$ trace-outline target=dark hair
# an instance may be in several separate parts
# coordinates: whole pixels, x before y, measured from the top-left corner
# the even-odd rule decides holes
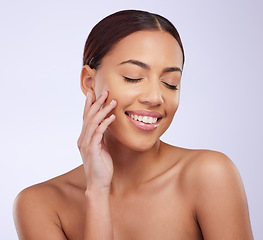
[[[169,33],[176,39],[180,46],[183,54],[183,64],[184,62],[184,52],[181,40],[178,32],[174,26],[170,21],[163,17],[157,14],[150,13],[145,11],[137,10],[123,10],[110,15],[101,20],[99,23],[97,23],[91,31],[86,41],[84,50],[83,59],[83,65],[88,65],[92,68],[97,69],[101,63],[102,58],[113,48],[116,43],[125,37],[132,33],[142,30],[154,30],[165,31]]]

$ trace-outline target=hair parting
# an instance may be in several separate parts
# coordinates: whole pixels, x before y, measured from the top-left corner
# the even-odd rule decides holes
[[[160,15],[139,10],[124,10],[112,14],[106,17],[99,22],[94,27],[91,31],[86,41],[84,49],[83,58],[83,65],[89,65],[91,68],[98,69],[101,63],[102,59],[108,52],[112,50],[116,43],[123,39],[125,37],[135,32],[143,30],[165,31],[171,34],[177,41],[182,51],[183,57],[183,64],[185,59],[183,46],[178,31],[170,21]]]

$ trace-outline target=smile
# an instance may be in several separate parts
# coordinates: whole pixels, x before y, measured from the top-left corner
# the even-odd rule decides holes
[[[137,114],[132,115],[134,114],[129,114],[130,117],[135,120],[138,121],[146,123],[156,123],[158,119],[159,118],[145,116],[135,115]]]
[[[154,130],[158,127],[160,122],[162,118],[162,114],[158,113],[159,112],[155,112],[140,110],[136,110],[138,111],[129,111],[125,112],[125,113],[129,120],[132,125],[138,129],[144,131],[152,131]]]

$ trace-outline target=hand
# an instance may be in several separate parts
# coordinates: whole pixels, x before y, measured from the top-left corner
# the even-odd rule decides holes
[[[108,92],[104,90],[100,97],[92,104],[92,97],[90,93],[88,93],[85,105],[82,131],[78,140],[78,147],[80,151],[82,157],[87,183],[87,190],[109,190],[113,174],[113,165],[111,157],[107,150],[105,145],[103,141],[103,135],[109,125],[114,121],[115,117],[113,114],[109,117],[106,118],[107,114],[118,104],[115,100],[112,100],[110,104],[103,106],[108,96]]]

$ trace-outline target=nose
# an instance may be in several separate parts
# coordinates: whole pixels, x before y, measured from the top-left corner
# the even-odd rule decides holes
[[[150,106],[157,106],[163,103],[163,98],[161,90],[159,81],[153,81],[149,80],[149,82],[143,87],[141,97],[140,95],[139,101],[144,104],[146,104]]]

